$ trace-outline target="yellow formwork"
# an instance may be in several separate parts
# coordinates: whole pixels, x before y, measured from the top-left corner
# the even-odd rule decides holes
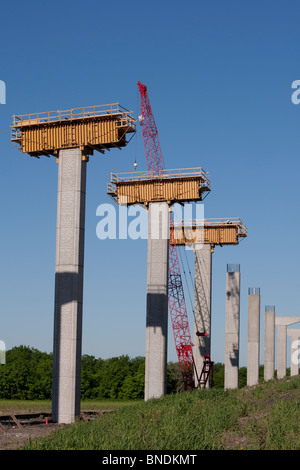
[[[197,243],[211,244],[211,246],[220,245],[234,245],[238,244],[241,238],[245,238],[247,235],[247,228],[239,218],[231,218],[229,219],[211,219],[197,220],[190,222],[186,221],[178,222],[173,226],[170,232],[170,244],[183,245]]]
[[[132,112],[127,110],[117,103],[113,104],[72,109],[67,111],[59,111],[13,116],[13,123],[11,131],[11,140],[18,147],[21,152],[34,156],[47,155],[58,155],[59,149],[72,148],[79,148],[86,154],[93,154],[94,150],[102,152],[115,147],[120,148],[127,145],[126,135],[135,132],[135,121],[131,116]]]
[[[169,204],[186,202],[199,201],[203,200],[203,194],[210,191],[210,184],[206,172],[199,168],[192,169],[162,170],[157,176],[152,172],[136,172],[111,175],[111,181],[108,185],[107,192],[118,204],[122,203],[127,205],[140,204],[147,206],[152,202],[161,202],[165,201]]]

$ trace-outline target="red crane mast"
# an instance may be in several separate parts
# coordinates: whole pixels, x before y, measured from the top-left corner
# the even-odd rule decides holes
[[[176,350],[185,388],[187,390],[195,387],[194,376],[194,363],[192,349],[193,346],[191,337],[184,294],[179,262],[177,250],[177,245],[169,245],[169,268],[168,291],[168,299],[170,315],[172,324]],[[147,91],[147,87],[140,82],[138,82],[141,100],[141,114],[139,118],[141,124],[148,172],[153,172],[154,176],[159,176],[160,172],[164,170],[164,166],[162,156],[157,129],[151,107]],[[172,213],[170,213],[170,230],[173,230],[173,226]]]

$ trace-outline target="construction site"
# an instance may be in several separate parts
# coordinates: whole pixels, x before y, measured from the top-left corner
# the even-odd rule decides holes
[[[246,243],[251,234],[246,221],[236,216],[185,220],[175,219],[171,209],[174,204],[201,204],[214,191],[209,176],[209,168],[174,168],[165,167],[157,128],[146,85],[137,82],[140,103],[139,116],[117,103],[72,109],[66,111],[42,112],[24,115],[14,115],[11,130],[11,141],[20,152],[36,158],[56,157],[58,167],[54,321],[53,340],[53,365],[52,422],[68,424],[74,422],[81,414],[80,399],[82,340],[85,215],[87,186],[86,178],[89,161],[96,152],[112,154],[132,143],[138,131],[142,133],[147,171],[139,171],[136,167],[131,171],[111,174],[111,180],[107,182],[107,196],[115,204],[139,205],[146,208],[148,216],[147,269],[145,325],[145,401],[166,395],[167,340],[168,328],[172,329],[175,349],[185,390],[213,387],[214,360],[211,349],[214,338],[211,332],[213,260],[219,249],[226,250],[226,246],[236,246],[237,253],[241,240]],[[229,261],[223,275],[226,286],[225,310],[224,353],[225,372],[224,389],[238,388],[240,337],[240,302],[242,266]],[[268,305],[265,309],[264,363],[266,381],[274,377],[275,357],[275,325],[278,325],[278,377],[286,375],[287,336],[293,334],[293,345],[300,337],[300,330],[288,330],[287,326],[300,322],[300,317],[275,316],[275,307]],[[260,286],[246,286],[248,297],[248,344],[247,382],[250,386],[258,383],[260,352],[260,333],[261,311]],[[193,251],[194,267],[194,282],[192,322],[189,317],[183,284],[180,251],[188,248]],[[298,367],[293,367],[292,374],[298,375]],[[99,277],[103,275],[99,267]]]

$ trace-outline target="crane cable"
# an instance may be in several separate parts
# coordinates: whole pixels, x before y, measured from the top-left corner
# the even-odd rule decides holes
[[[188,291],[188,294],[194,318],[195,318],[194,308],[192,300],[188,282],[186,273],[185,268],[181,254],[181,250],[179,249],[178,251],[179,253],[181,264],[183,268],[183,272],[184,274],[187,287]],[[186,254],[185,252],[185,254],[186,260],[188,267],[188,268],[192,283],[192,287],[193,285],[193,281],[191,272]],[[185,251],[185,247],[184,250]]]
[[[136,128],[136,133],[135,148],[134,163],[134,167],[135,171],[138,165],[137,162],[137,154],[138,136],[138,129],[137,131],[138,125]],[[136,115],[138,118],[139,102],[139,93],[137,89],[136,111]],[[137,120],[138,122],[138,119]]]

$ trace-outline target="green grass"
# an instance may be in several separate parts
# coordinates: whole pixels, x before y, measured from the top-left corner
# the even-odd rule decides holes
[[[46,413],[51,413],[51,400],[20,400],[14,399],[16,400],[0,399],[0,415],[5,415],[13,412],[15,414],[26,412],[27,413],[39,413],[37,412]]]
[[[273,381],[262,384],[254,389],[224,390],[211,389],[166,396],[160,399],[123,406],[114,412],[91,422],[80,422],[65,426],[48,437],[28,444],[25,449],[128,450],[202,450],[225,449],[295,449],[300,450],[300,378],[296,377],[285,381]]]
[[[0,415],[5,415],[12,411],[15,415],[16,414],[24,412],[29,413],[51,413],[51,400],[12,400],[0,399]],[[132,405],[132,401],[104,400],[103,401],[97,400],[81,400],[81,408],[83,411],[100,410],[116,410],[122,407]]]

